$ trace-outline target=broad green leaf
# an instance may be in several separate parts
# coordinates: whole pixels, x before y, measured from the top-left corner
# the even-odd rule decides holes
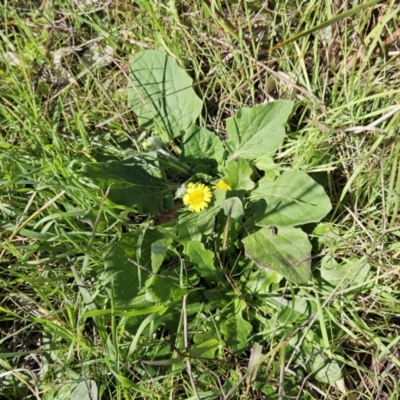
[[[294,323],[299,323],[310,317],[314,313],[318,310],[314,302],[312,302],[300,296],[294,296],[290,299],[273,297],[269,303],[269,304],[279,312],[278,321],[283,325]]]
[[[98,398],[98,390],[96,382],[93,380],[84,380],[86,381],[81,381],[76,387],[71,394],[71,400],[97,400]]]
[[[230,349],[234,352],[241,352],[247,347],[249,335],[252,330],[252,325],[243,318],[242,313],[243,310],[246,306],[244,302],[239,299],[235,299],[233,303],[233,309],[228,315],[224,315],[224,320],[221,325],[220,328],[226,342]]]
[[[242,201],[237,197],[231,197],[227,199],[226,199],[222,205],[222,209],[224,210],[225,215],[235,219],[239,221],[240,220],[241,220],[244,215],[244,210]]]
[[[157,276],[152,276],[154,277],[150,277],[146,283],[147,288],[145,298],[150,302],[166,304],[170,301],[173,301],[173,292],[177,289],[179,289],[179,282],[169,278]]]
[[[243,158],[237,158],[231,160],[228,162],[225,170],[226,174],[224,181],[231,187],[233,191],[248,191],[254,188],[255,184],[250,178],[253,172],[253,171],[248,161]]]
[[[250,258],[258,267],[272,269],[291,281],[298,284],[307,283],[310,277],[311,253],[311,245],[306,234],[301,229],[293,228],[279,228],[275,234],[265,227],[246,237],[241,241],[244,243],[246,256]]]
[[[240,157],[250,160],[252,160],[266,156],[274,156],[275,152],[282,146],[285,136],[285,125],[293,109],[293,101],[279,100],[269,103],[241,109],[237,112],[236,116],[228,119],[226,125],[228,136],[227,146],[232,150],[231,158],[234,159]]]
[[[129,73],[130,83],[128,90],[128,103],[134,110],[138,117],[139,124],[146,129],[153,130],[165,140],[181,136],[195,121],[201,113],[202,102],[196,94],[192,87],[192,80],[184,70],[177,65],[176,61],[167,55],[153,50],[137,52],[132,62]]]
[[[328,286],[332,288],[342,285],[342,287],[346,287],[359,284],[365,282],[368,278],[370,270],[370,265],[363,260],[354,257],[339,264],[329,253],[321,259],[320,274],[324,288]]]
[[[315,379],[320,382],[326,383],[330,383],[338,381],[342,378],[342,370],[340,364],[335,360],[331,359],[326,355],[320,352],[311,357],[313,358],[312,367],[312,371],[313,369]]]
[[[324,353],[321,338],[314,332],[310,330],[300,347],[301,351],[296,359],[296,363],[303,366],[308,373],[313,375],[313,376],[318,382],[329,383],[336,382],[342,378],[342,373],[340,365],[336,360],[330,358]],[[293,348],[297,348],[298,346],[299,335],[296,335],[289,343]]]
[[[182,143],[182,152],[180,157],[181,161],[188,163],[193,167],[200,165],[210,165],[214,170],[224,162],[224,153],[225,151],[222,142],[217,135],[204,128],[199,127],[194,125],[186,131]]]
[[[320,221],[331,209],[331,203],[322,186],[318,184],[304,172],[297,170],[293,170],[284,173],[273,182],[263,177],[259,182],[259,186],[251,193],[251,198],[255,203],[255,214],[254,218],[257,225],[266,227],[270,226],[285,227],[300,225],[308,223]]]
[[[130,262],[129,259],[136,260],[136,245],[138,237],[134,234],[124,234],[121,239],[110,251],[105,258],[105,274],[100,278],[104,280],[103,284],[110,290],[114,297],[115,305],[118,306],[133,304],[140,291],[149,275],[149,273]]]
[[[156,215],[162,211],[164,202],[168,201],[172,201],[172,188],[167,184],[161,171],[154,165],[136,156],[135,159],[86,164],[82,169],[82,174],[96,185],[100,187],[105,191],[110,188],[108,198],[115,203],[121,205],[129,207],[135,207],[140,212]]]

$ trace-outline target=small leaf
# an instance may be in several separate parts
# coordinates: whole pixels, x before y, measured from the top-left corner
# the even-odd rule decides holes
[[[246,237],[242,240],[244,244],[246,256],[250,258],[258,267],[272,269],[291,281],[298,284],[307,283],[310,277],[311,253],[311,245],[306,234],[301,229],[291,228],[279,228],[275,235],[268,228],[263,228]]]
[[[180,68],[174,59],[165,54],[150,50],[137,52],[132,62],[129,73],[130,83],[128,90],[128,103],[134,110],[138,117],[139,124],[146,129],[153,130],[161,135],[164,140],[171,139],[181,136],[195,121],[201,113],[202,102],[192,88],[192,80],[184,70]]]
[[[273,289],[271,289],[271,285],[277,284],[281,281],[282,277],[275,271],[268,269],[257,269],[248,276],[245,281],[246,287],[248,291],[256,296],[261,296],[269,294]]]
[[[244,215],[244,211],[242,201],[237,197],[231,197],[227,199],[226,199],[222,205],[222,209],[224,210],[225,215],[235,219],[239,221],[240,220],[242,219]]]
[[[86,381],[81,381],[76,387],[71,394],[71,400],[97,400],[98,398],[98,390],[96,382],[92,380],[84,380]]]
[[[134,207],[141,212],[156,215],[162,211],[164,202],[168,200],[172,201],[171,189],[166,182],[162,173],[156,166],[143,158],[135,157],[135,160],[131,159],[119,161],[114,161],[95,163],[88,163],[82,169],[82,174],[97,186],[101,187],[104,191],[110,188],[109,199],[117,204],[129,207]]]
[[[172,242],[172,238],[163,238],[156,241],[151,244],[151,258],[152,272],[157,273],[162,263],[163,262],[169,246]]]
[[[208,235],[212,233],[214,229],[215,222],[215,218],[220,211],[223,202],[226,196],[226,192],[222,190],[216,190],[214,193],[214,197],[210,207],[203,211],[198,214],[197,225],[199,231],[204,235]]]
[[[229,314],[225,316],[224,321],[220,327],[222,333],[228,346],[235,352],[241,352],[247,347],[249,334],[252,330],[252,325],[244,319],[243,320],[242,311],[246,306],[244,302],[239,299],[235,299],[233,305],[233,310]]]
[[[249,191],[254,188],[255,184],[250,178],[253,172],[253,171],[248,161],[242,158],[238,158],[228,161],[226,168],[226,176],[223,180],[235,191]]]
[[[310,331],[301,345],[301,351],[299,357],[295,360],[299,365],[303,365],[306,370],[309,374],[313,374],[314,378],[319,382],[328,383],[336,382],[342,378],[342,373],[340,364],[335,360],[328,357],[323,351],[320,343],[321,339],[314,332]],[[296,348],[298,345],[298,341],[294,340],[299,337],[295,336],[290,342],[290,345]]]
[[[189,257],[191,261],[195,266],[196,270],[200,276],[207,279],[211,279],[215,280],[217,276],[217,270],[214,265],[214,254],[212,251],[205,249],[204,244],[200,242],[196,241],[188,242],[187,248],[185,252]]]
[[[276,150],[282,146],[285,136],[285,125],[293,109],[293,101],[279,100],[270,103],[254,106],[251,108],[244,108],[238,111],[235,117],[229,118],[226,125],[227,129],[228,137],[227,145],[232,149],[232,159],[240,157],[250,160],[266,156],[274,156]]]
[[[255,202],[255,219],[256,225],[266,227],[270,226],[285,227],[300,225],[308,223],[320,221],[331,209],[331,203],[322,186],[318,184],[304,172],[297,170],[293,170],[284,173],[273,182],[263,177],[259,182],[259,186],[251,193],[251,198]]]
[[[220,345],[220,342],[214,338],[210,338],[210,339],[203,342],[199,343],[195,346],[193,346],[190,350],[190,356],[193,357],[197,357],[202,356],[203,358],[205,354],[209,354],[213,353],[217,350]]]
[[[204,332],[194,334],[193,337],[194,342],[198,348],[203,349],[205,348],[202,346],[207,346],[207,351],[201,353],[202,358],[215,358],[215,352],[219,347],[224,345],[219,340],[216,344],[214,341],[221,336],[217,332],[214,324],[205,323],[201,325]],[[215,347],[209,347],[209,342],[215,343]],[[191,353],[192,355],[192,350]]]
[[[210,165],[212,168],[216,168],[221,165],[224,159],[224,153],[225,151],[222,142],[217,135],[204,128],[201,128],[197,126],[193,126],[187,130],[182,141],[182,152],[180,157],[180,161],[188,163],[193,167],[200,165]]]

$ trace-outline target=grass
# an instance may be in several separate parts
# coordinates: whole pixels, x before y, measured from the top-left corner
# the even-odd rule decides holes
[[[394,0],[384,1],[310,33],[306,32],[346,10],[318,0],[307,3],[291,0],[276,2],[174,2],[151,1],[98,3],[52,1],[7,3],[0,5],[1,35],[0,88],[1,92],[0,191],[1,260],[0,265],[0,397],[6,399],[87,399],[77,392],[95,384],[100,399],[191,399],[204,398],[239,399],[286,398],[309,399],[399,399],[400,354],[398,349],[400,296],[398,284],[400,231],[398,214],[400,189],[398,128],[399,114],[389,115],[400,103],[399,42],[395,39],[400,9]],[[298,108],[290,123],[288,138],[277,157],[282,164],[302,168],[324,184],[334,206],[326,222],[333,229],[323,240],[324,253],[338,260],[358,259],[355,269],[367,265],[372,273],[363,282],[354,278],[342,282],[330,293],[317,286],[321,254],[315,254],[314,279],[311,288],[302,288],[294,312],[301,313],[302,300],[316,307],[310,318],[275,318],[270,309],[282,307],[281,303],[250,302],[245,312],[263,328],[248,338],[248,350],[238,356],[227,346],[221,346],[213,358],[184,357],[188,344],[204,325],[215,326],[223,313],[210,311],[205,304],[176,303],[167,311],[163,325],[154,330],[154,309],[149,306],[142,315],[120,311],[97,278],[104,272],[104,258],[125,233],[139,232],[149,221],[109,202],[106,195],[79,178],[79,169],[89,161],[122,156],[124,148],[135,148],[147,134],[141,131],[127,103],[127,72],[133,53],[146,49],[156,49],[172,56],[193,77],[198,95],[205,101],[201,123],[224,138],[225,121],[241,107],[261,103],[270,98],[293,98]],[[329,384],[303,372],[291,349],[307,342],[309,358],[301,362],[310,364],[322,353],[341,363],[343,378]],[[262,344],[264,357],[255,380],[246,379],[254,341]],[[89,50],[96,43],[101,54],[108,45],[113,52],[103,65],[91,65]],[[298,34],[298,38],[269,53],[269,48]],[[237,270],[229,277],[236,286],[240,278]],[[280,289],[287,294],[295,290],[288,285]],[[311,327],[322,333],[317,338]],[[351,8],[363,2],[353,1]],[[162,301],[151,307],[163,307]]]

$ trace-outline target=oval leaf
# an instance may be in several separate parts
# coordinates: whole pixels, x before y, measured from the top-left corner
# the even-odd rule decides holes
[[[213,168],[216,168],[223,163],[224,155],[224,148],[222,142],[217,135],[207,129],[196,126],[193,126],[185,133],[182,144],[182,152],[180,157],[181,161],[189,163],[193,167],[197,165],[209,165]]]
[[[244,243],[246,255],[260,268],[267,268],[276,271],[289,280],[298,284],[307,283],[310,277],[311,253],[311,245],[306,234],[301,229],[291,228],[279,228],[277,233],[275,234],[268,229],[263,228],[258,231],[246,237],[241,241]]]
[[[266,156],[273,156],[278,148],[282,146],[285,136],[285,125],[292,111],[294,102],[285,100],[279,100],[269,103],[241,109],[237,112],[236,116],[228,119],[226,127],[229,138],[227,142],[233,153],[231,158],[241,157],[250,160]]]
[[[256,225],[266,227],[271,226],[284,227],[295,226],[313,222],[319,222],[331,209],[331,203],[322,186],[318,184],[304,172],[297,170],[293,170],[284,173],[273,182],[265,178],[260,179],[258,188],[253,191],[251,197],[253,201],[256,201],[255,212],[255,219]]]
[[[178,66],[175,60],[165,54],[150,50],[136,53],[129,71],[130,83],[128,90],[128,103],[134,110],[138,117],[138,122],[143,128],[153,130],[161,135],[163,139],[170,139],[181,136],[195,121],[200,114],[202,107],[202,102],[192,88],[192,80],[184,70]]]

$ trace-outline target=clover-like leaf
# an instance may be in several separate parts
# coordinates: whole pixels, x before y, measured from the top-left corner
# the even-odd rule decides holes
[[[331,203],[322,186],[317,183],[304,172],[297,170],[293,170],[284,173],[273,181],[263,178],[259,181],[258,186],[251,194],[251,198],[255,203],[255,221],[257,226],[275,226],[282,227],[295,226],[308,223],[320,221],[331,209]]]
[[[249,235],[242,240],[244,244],[246,256],[250,258],[258,267],[271,269],[279,273],[287,279],[295,283],[300,284],[307,283],[310,277],[311,253],[311,245],[306,234],[301,229],[286,227],[288,228],[279,228],[276,234],[267,228],[263,228]]]
[[[134,110],[138,117],[139,124],[146,129],[152,130],[161,135],[164,140],[175,138],[181,136],[195,121],[201,113],[202,102],[192,88],[192,80],[184,70],[178,65],[174,59],[165,54],[150,50],[137,52],[132,62],[129,73],[130,83],[128,90],[128,103]]]
[[[293,101],[279,100],[270,103],[253,106],[252,108],[244,108],[239,110],[235,117],[229,118],[226,125],[228,136],[227,146],[231,149],[233,159],[240,157],[251,160],[267,156],[273,156],[278,148],[282,146],[285,136],[285,125],[293,109]]]

